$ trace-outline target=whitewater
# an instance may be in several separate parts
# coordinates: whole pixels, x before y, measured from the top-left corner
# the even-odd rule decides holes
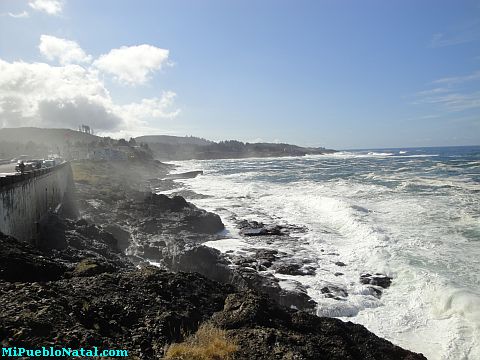
[[[207,244],[223,251],[242,251],[257,247],[269,247],[283,251],[316,267],[316,274],[309,276],[275,275],[280,278],[297,280],[307,288],[309,295],[318,303],[317,314],[362,324],[374,333],[410,350],[423,353],[428,359],[480,359],[480,147],[456,147],[452,148],[390,149],[337,152],[333,154],[302,157],[195,161],[176,162],[176,171],[203,170],[205,175],[192,179],[177,180],[179,187],[205,196],[194,196],[188,200],[201,207],[219,214],[227,228],[227,239]],[[293,224],[307,229],[294,235],[295,240],[259,243],[254,239],[241,238],[235,224],[238,219],[258,220],[268,224]],[[385,274],[393,278],[392,284],[378,300],[359,283],[359,275],[366,272]],[[326,297],[321,290],[326,285],[346,289],[349,295],[341,301]],[[339,260],[346,266],[338,267]]]

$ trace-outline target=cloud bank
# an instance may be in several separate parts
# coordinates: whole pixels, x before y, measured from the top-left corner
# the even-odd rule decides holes
[[[87,123],[99,133],[137,133],[139,129],[149,128],[149,121],[163,119],[171,119],[177,116],[180,110],[174,107],[175,93],[171,91],[164,91],[159,96],[125,104],[117,103],[111,96],[103,79],[104,73],[108,73],[128,84],[143,84],[153,72],[164,64],[168,58],[168,51],[147,45],[114,49],[94,61],[76,42],[42,34],[39,47],[41,54],[51,61],[57,61],[60,65],[52,65],[40,62],[30,63],[19,61],[10,62],[0,59],[0,127],[36,126],[41,127],[64,127],[77,128],[79,124]],[[139,59],[139,53],[150,54],[148,59]],[[113,68],[109,71],[103,70],[108,63],[113,64]],[[121,58],[122,54],[130,54],[127,61]]]

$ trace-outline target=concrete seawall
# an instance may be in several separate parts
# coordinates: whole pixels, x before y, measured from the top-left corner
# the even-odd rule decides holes
[[[33,241],[37,238],[38,232],[38,225],[49,212],[54,210],[61,204],[67,204],[72,207],[72,198],[74,190],[74,186],[72,170],[70,163],[65,163],[52,168],[42,169],[26,173],[22,175],[10,176],[0,178],[0,231],[23,241]]]

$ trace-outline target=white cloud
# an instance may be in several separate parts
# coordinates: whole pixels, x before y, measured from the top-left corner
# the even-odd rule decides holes
[[[92,57],[84,52],[76,42],[42,34],[39,47],[41,53],[49,60],[57,60],[62,66],[54,66],[44,63],[27,63],[22,61],[8,62],[0,58],[0,127],[36,126],[43,127],[66,127],[75,128],[82,123],[88,124],[100,134],[134,134],[139,135],[141,131],[151,132],[161,119],[174,119],[181,111],[174,106],[176,95],[173,91],[165,91],[158,97],[142,99],[136,102],[121,104],[114,101],[103,80],[102,72],[112,73],[120,81],[132,84],[145,82],[153,71],[160,69],[168,61],[168,51],[147,45],[128,47],[113,50],[96,61],[95,66],[91,64]]]
[[[63,8],[63,1],[61,0],[30,0],[29,2],[29,6],[35,10],[44,12],[50,15],[58,15],[62,12]]]
[[[115,79],[121,83],[132,85],[142,84],[147,81],[152,73],[160,69],[168,63],[169,50],[159,48],[154,46],[144,44],[142,45],[126,47],[126,46],[117,49],[113,49],[107,54],[101,55],[94,63],[95,67],[104,72],[113,75]]]
[[[449,92],[449,90],[445,88],[439,87],[440,88],[435,88],[418,92],[417,93],[416,95],[419,96],[427,96],[441,94]]]
[[[417,99],[413,104],[429,104],[437,107],[439,111],[460,112],[475,110],[480,108],[480,93],[475,83],[480,80],[480,71],[476,71],[471,74],[441,78],[432,82],[434,84],[440,84],[444,87],[434,87],[434,88],[418,92],[415,94]]]
[[[9,12],[6,14],[5,15],[7,15],[13,18],[27,18],[29,17],[29,13],[26,11],[24,11],[20,13],[13,13]],[[1,14],[3,15],[5,14]]]
[[[480,80],[480,71],[476,71],[472,73],[467,75],[459,76],[448,77],[439,79],[434,81],[433,83],[446,84],[450,85],[463,83],[471,81]]]
[[[449,111],[456,112],[466,111],[468,110],[480,108],[480,92],[463,93],[457,92],[454,92],[439,96],[432,96],[421,99],[420,103],[424,103],[441,105],[443,108]]]
[[[47,35],[41,35],[39,49],[43,56],[52,61],[54,60],[58,60],[60,64],[64,65],[74,63],[90,62],[93,58],[91,56],[86,54],[82,48],[74,41],[69,40]]]
[[[151,120],[156,120],[175,117],[179,112],[175,109],[171,110],[175,96],[174,92],[165,92],[160,98],[144,99],[137,103],[127,104],[118,104],[111,97],[97,70],[88,69],[76,64],[68,64],[64,66],[53,66],[43,63],[8,62],[0,59],[0,116],[0,127],[36,126],[43,127],[65,127],[76,128],[81,123],[86,123],[93,127],[97,132],[118,132],[133,131],[140,127],[148,127]]]

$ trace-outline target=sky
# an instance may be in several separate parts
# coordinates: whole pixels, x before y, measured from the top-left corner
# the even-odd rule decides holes
[[[0,0],[0,127],[32,126],[77,128],[81,124],[90,125],[97,134],[125,138],[146,134],[192,135],[214,140],[226,140],[284,142],[307,146],[323,146],[336,149],[468,145],[480,145],[480,1],[444,0],[288,0],[30,0]]]

